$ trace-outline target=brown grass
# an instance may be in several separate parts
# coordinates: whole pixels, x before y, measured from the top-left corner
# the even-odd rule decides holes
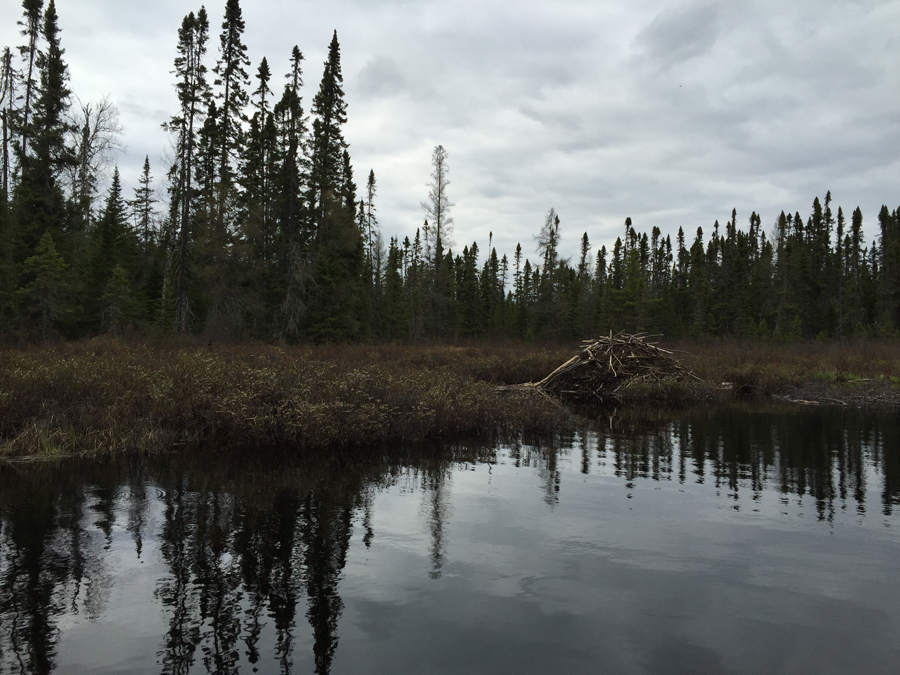
[[[561,355],[538,349],[372,346],[281,347],[257,344],[209,347],[200,344],[156,347],[104,338],[90,341],[0,352],[0,455],[13,456],[69,454],[73,452],[154,451],[180,443],[216,442],[221,445],[315,447],[362,445],[479,433],[487,434],[525,427],[552,427],[565,418],[565,409],[545,399],[498,395],[494,385],[539,377],[556,365]]]
[[[207,346],[201,342],[155,345],[104,339],[0,351],[0,457],[124,451],[155,452],[178,444],[215,443],[218,447],[301,448],[363,445],[555,428],[567,418],[568,411],[548,397],[498,392],[495,386],[539,380],[573,355],[578,347],[504,346],[277,346],[257,344]],[[730,396],[732,390],[750,394],[896,403],[900,400],[900,342],[814,343],[779,345],[719,341],[703,343],[664,343],[705,383],[666,382],[622,388],[622,403],[675,402]]]
[[[777,396],[793,395],[858,403],[866,402],[896,404],[900,399],[900,342],[893,340],[865,340],[841,342],[804,342],[784,344],[723,340],[703,342],[672,342],[664,344],[667,348],[676,350],[684,365],[711,385],[724,386],[742,394]]]

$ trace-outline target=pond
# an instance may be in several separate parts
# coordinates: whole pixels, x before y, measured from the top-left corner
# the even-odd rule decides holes
[[[74,460],[0,467],[0,673],[748,673],[896,673],[900,659],[900,423],[895,413],[734,405],[665,413],[598,413],[564,432],[496,441],[297,456],[274,450],[240,454],[181,452],[150,458]]]

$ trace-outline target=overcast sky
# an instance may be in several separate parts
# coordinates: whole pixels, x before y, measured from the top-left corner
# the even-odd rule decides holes
[[[829,190],[848,215],[860,205],[871,240],[881,204],[900,205],[900,2],[833,0],[667,2],[660,0],[571,1],[351,0],[320,2],[244,0],[245,36],[254,73],[263,55],[279,81],[295,43],[306,57],[304,109],[316,92],[332,30],[339,32],[349,120],[345,132],[359,185],[373,168],[378,182],[377,212],[385,237],[411,235],[422,222],[433,146],[440,143],[448,150],[456,250],[476,239],[484,251],[491,230],[499,252],[512,254],[517,241],[534,258],[534,239],[550,206],[560,214],[564,253],[573,255],[585,230],[596,249],[611,245],[629,215],[639,231],[685,229],[689,243],[699,225],[708,233],[714,220],[726,221],[735,207],[742,226],[756,209],[768,233],[781,209],[808,216],[813,199]],[[201,5],[182,1],[56,0],[72,88],[85,102],[109,94],[121,111],[127,149],[118,159],[125,184],[133,187],[146,154],[160,179],[167,139],[160,126],[177,108],[171,73],[178,28],[184,15]],[[18,1],[6,0],[0,13],[0,45],[19,45],[15,23],[21,13]],[[225,0],[206,4],[211,21],[210,67],[216,57]]]

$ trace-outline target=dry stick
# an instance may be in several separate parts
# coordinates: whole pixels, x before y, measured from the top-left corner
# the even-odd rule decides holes
[[[555,390],[559,393],[591,395],[602,399],[604,390],[617,382],[614,394],[634,381],[649,382],[671,377],[678,379],[689,376],[700,382],[699,377],[684,369],[672,356],[673,352],[661,348],[646,340],[659,335],[649,335],[644,333],[630,334],[621,331],[615,334],[610,331],[608,335],[594,340],[584,340],[579,354],[560,366],[539,382],[511,387],[521,390],[529,389],[541,391]],[[585,371],[581,368],[593,362],[598,370]],[[510,387],[497,387],[501,390],[509,390]]]

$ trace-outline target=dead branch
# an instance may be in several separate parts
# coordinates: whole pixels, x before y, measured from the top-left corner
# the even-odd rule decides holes
[[[583,341],[580,353],[564,363],[538,382],[499,387],[500,391],[525,391],[532,390],[586,400],[601,400],[615,397],[616,392],[639,383],[659,383],[665,381],[679,381],[687,378],[700,379],[691,372],[684,369],[669,350],[662,349],[648,339],[660,336],[620,332],[614,335],[610,332],[608,336]]]

